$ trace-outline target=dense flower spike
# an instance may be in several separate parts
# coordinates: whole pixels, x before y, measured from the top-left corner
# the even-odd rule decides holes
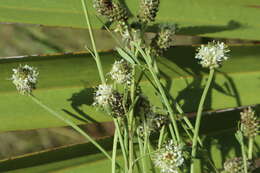
[[[126,21],[128,18],[128,14],[125,8],[124,8],[117,3],[112,2],[112,0],[94,0],[94,7],[100,15],[107,17],[110,21],[115,22],[122,21]]]
[[[121,61],[115,61],[115,63],[114,63],[112,68],[109,74],[110,74],[112,79],[116,81],[115,82],[122,84],[125,83],[130,84],[132,77],[131,79],[132,73],[131,75],[132,70],[131,66],[123,59],[119,60]]]
[[[242,112],[240,113],[241,115],[241,129],[243,133],[244,136],[249,137],[255,137],[257,135],[259,127],[259,122],[256,115],[255,116],[255,111],[253,111],[251,107],[248,107],[248,109],[246,109]]]
[[[229,173],[244,173],[244,170],[243,161],[242,157],[237,157],[235,158],[230,159],[226,161],[225,160],[224,167],[225,171]],[[248,173],[252,172],[254,169],[253,163],[250,161],[247,162],[248,168]]]
[[[162,27],[160,32],[156,34],[156,35],[152,41],[151,45],[152,49],[152,54],[154,54],[158,56],[162,55],[164,51],[165,51],[172,45],[173,37],[174,33],[175,35],[175,27],[174,25],[172,26],[164,26]]]
[[[102,84],[100,85],[99,85],[95,94],[94,101],[94,105],[98,105],[102,107],[104,107],[108,105],[111,98],[113,94],[113,89],[111,85]]]
[[[124,109],[123,100],[123,96],[119,93],[115,91],[114,91],[111,98],[110,97],[110,102],[109,102],[111,109],[112,116],[117,118],[119,117],[123,117],[125,114],[125,109],[129,108],[128,107],[128,104],[127,106],[126,104]]]
[[[36,68],[32,67],[28,65],[23,65],[25,66],[19,65],[19,67],[15,69],[13,69],[13,74],[11,78],[11,79],[19,92],[24,95],[29,94],[31,94],[33,89],[37,88],[36,87],[37,82],[37,78],[39,74]]]
[[[184,159],[181,147],[177,146],[174,145],[172,140],[171,139],[168,143],[164,148],[157,151],[153,158],[154,163],[156,167],[160,168],[161,172],[164,173],[178,173],[178,167],[179,167],[184,163]]]
[[[225,55],[230,51],[227,47],[222,41],[221,43],[219,42],[214,41],[209,43],[207,44],[209,45],[203,45],[198,49],[198,53],[196,54],[195,58],[200,60],[200,62],[199,62],[203,67],[208,68],[219,68],[223,60],[227,60],[229,56]]]
[[[146,23],[154,21],[158,11],[159,7],[159,5],[160,1],[158,0],[141,0],[140,10],[139,11],[138,18],[140,22],[142,22]]]

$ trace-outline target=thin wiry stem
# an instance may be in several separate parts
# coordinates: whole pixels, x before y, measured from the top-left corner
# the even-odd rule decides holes
[[[90,21],[88,12],[85,0],[81,0],[82,7],[84,12],[85,19],[87,23],[89,34],[91,41],[92,47],[95,55],[94,58],[96,62],[99,73],[99,74],[102,84],[105,84],[106,82],[105,77],[102,66],[101,62],[100,57],[97,51],[96,46],[95,40],[93,35],[92,28]]]
[[[115,131],[113,143],[112,158],[112,171],[110,172],[115,173],[116,173],[116,159],[117,147],[118,139],[118,135]]]
[[[203,108],[206,98],[211,83],[214,75],[214,68],[210,69],[210,73],[205,87],[201,98],[199,104],[198,110],[197,113],[195,126],[195,130],[192,142],[192,158],[193,160],[191,164],[191,173],[194,173],[194,160],[196,156],[197,149],[197,145],[198,139],[197,139],[199,135],[199,131],[201,120]]]

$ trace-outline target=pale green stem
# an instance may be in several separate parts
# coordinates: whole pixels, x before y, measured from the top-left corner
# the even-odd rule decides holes
[[[199,135],[199,131],[202,115],[202,114],[204,103],[206,99],[207,94],[214,75],[214,68],[210,69],[210,73],[205,87],[201,98],[200,101],[197,113],[195,126],[195,130],[192,142],[192,158],[193,160],[191,164],[191,173],[194,173],[194,160],[196,156],[197,146],[198,139],[197,139]]]
[[[125,170],[126,172],[128,169],[128,164],[127,164],[128,162],[126,149],[124,143],[124,142],[120,129],[119,124],[117,120],[117,119],[114,118],[114,123],[116,127],[116,133],[118,133],[119,142],[121,147],[122,152],[124,160]]]
[[[95,56],[94,58],[96,62],[99,73],[99,74],[102,84],[105,84],[106,82],[102,66],[98,52],[97,52],[95,40],[93,35],[92,28],[90,21],[88,12],[85,0],[81,0],[82,7],[84,12],[85,19],[87,23],[89,34],[91,41],[92,46]]]
[[[112,173],[116,173],[116,157],[117,149],[118,135],[116,131],[115,131],[113,143],[112,158]]]
[[[249,137],[248,151],[248,159],[251,160],[252,160],[253,156],[253,149],[254,141],[254,137]]]
[[[158,142],[158,148],[160,149],[162,145],[164,137],[165,131],[165,125],[161,128]]]
[[[142,157],[146,156],[144,154],[144,150],[142,142],[138,134],[138,142],[139,146],[140,156]],[[146,171],[146,167],[145,160],[143,159],[141,159],[142,169],[144,173]]]
[[[244,144],[243,139],[241,143],[240,142],[241,146],[243,160],[244,172],[244,173],[248,173],[248,168],[247,170],[248,167],[247,162],[247,158]]]
[[[129,173],[132,173],[133,171],[133,169],[132,164],[134,159],[133,142],[133,125],[134,121],[133,123],[134,117],[134,106],[133,107],[130,112],[129,115],[130,116],[129,119]],[[135,105],[135,75],[135,67],[133,67],[132,76],[132,81],[130,91],[131,96],[131,100],[133,104],[133,105]]]
[[[92,138],[80,128],[70,120],[60,115],[56,112],[44,104],[42,102],[32,95],[29,95],[31,99],[41,107],[57,118],[61,120],[70,126],[75,130],[85,137],[85,138],[98,148],[108,159],[112,161],[112,159],[110,155]]]

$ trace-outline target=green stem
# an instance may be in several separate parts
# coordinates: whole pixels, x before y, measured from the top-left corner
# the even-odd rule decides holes
[[[128,164],[127,164],[128,162],[126,149],[124,143],[124,142],[120,129],[117,119],[114,118],[114,123],[116,127],[116,132],[118,135],[119,141],[121,148],[124,160],[125,166],[125,170],[128,170]]]
[[[162,145],[164,139],[165,129],[165,125],[161,128],[158,142],[158,148],[160,149]]]
[[[253,152],[254,138],[253,137],[249,137],[248,151],[248,159],[251,160],[252,160],[253,156]]]
[[[112,161],[112,159],[110,155],[92,138],[80,128],[70,120],[60,115],[56,112],[55,111],[48,107],[35,97],[33,95],[29,95],[31,99],[41,107],[47,111],[51,114],[53,115],[64,122],[69,125],[78,132],[82,135],[89,141],[97,147],[108,159]]]
[[[140,153],[140,157],[144,157],[145,156],[144,153],[144,148],[142,142],[142,141],[139,136],[139,133],[137,138],[138,138],[139,149]],[[143,159],[141,159],[142,168],[142,172],[145,172],[146,171],[146,167],[145,160]]]
[[[196,156],[197,146],[198,139],[197,139],[199,135],[199,131],[201,120],[203,108],[205,100],[213,78],[214,74],[214,68],[210,69],[210,73],[205,87],[201,98],[200,101],[198,109],[196,118],[195,129],[193,138],[192,143],[192,158],[193,160],[191,164],[191,173],[194,173],[194,160]]]
[[[129,119],[129,173],[132,173],[133,171],[133,169],[132,164],[134,159],[133,142],[133,129],[134,121],[133,123],[134,117],[134,106],[133,107],[130,112],[129,115],[130,116]],[[135,99],[135,67],[133,67],[132,76],[132,81],[130,91],[131,97],[130,95],[131,99],[131,100],[133,104],[134,105]]]
[[[92,46],[95,56],[94,58],[96,62],[99,73],[99,74],[102,84],[105,84],[106,82],[102,66],[98,52],[97,52],[95,40],[93,35],[92,28],[89,18],[89,16],[87,8],[85,1],[86,0],[81,0],[82,7],[84,12],[85,19],[87,23],[89,33],[91,41]]]
[[[116,173],[116,160],[117,146],[118,139],[118,135],[115,131],[113,143],[112,158],[112,173]]]
[[[242,155],[243,159],[244,173],[248,173],[248,168],[247,170],[248,167],[247,162],[247,158],[245,148],[244,143],[242,140],[241,145]]]

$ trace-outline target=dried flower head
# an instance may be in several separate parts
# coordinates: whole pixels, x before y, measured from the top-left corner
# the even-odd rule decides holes
[[[159,9],[159,5],[160,1],[158,0],[141,0],[141,3],[139,12],[138,16],[137,16],[140,22],[142,22],[146,23],[154,21],[156,16]]]
[[[39,74],[36,68],[32,67],[28,65],[19,65],[19,67],[14,69],[13,70],[13,74],[11,78],[11,79],[13,83],[16,87],[19,92],[24,95],[29,94],[31,94],[33,89],[37,88],[36,87],[37,82],[37,78]]]
[[[243,160],[241,157],[236,157],[231,159],[230,159],[226,161],[225,160],[224,166],[224,170],[229,173],[244,173],[244,169]],[[248,171],[249,173],[253,171],[254,169],[253,162],[249,161],[247,163],[248,167]]]
[[[227,60],[229,56],[225,55],[230,51],[226,45],[222,42],[218,42],[214,41],[209,43],[207,44],[209,45],[203,45],[198,49],[198,53],[196,54],[195,58],[200,60],[200,62],[199,62],[203,67],[208,68],[216,68],[220,67],[223,60]]]
[[[163,54],[163,52],[167,50],[172,45],[173,37],[174,33],[175,35],[175,25],[164,25],[166,26],[162,26],[160,32],[156,34],[156,35],[152,41],[151,43],[152,53],[152,54],[156,54],[154,55],[159,56]]]
[[[102,84],[97,87],[97,91],[95,93],[94,101],[94,105],[98,105],[99,106],[104,107],[110,104],[109,103],[109,102],[113,94],[113,89],[111,85]]]
[[[246,108],[248,109],[244,109],[244,111],[240,113],[241,117],[241,129],[244,136],[249,137],[254,137],[258,134],[259,124],[259,119],[258,121],[256,114],[255,116],[255,111],[250,107]]]
[[[100,15],[107,17],[110,21],[115,22],[122,21],[126,21],[128,18],[128,14],[125,8],[123,8],[120,4],[112,2],[112,0],[94,0],[94,7]]]
[[[166,173],[178,173],[178,167],[179,167],[184,163],[184,159],[182,151],[182,148],[179,146],[174,145],[172,140],[170,140],[163,148],[158,150],[154,156],[153,159],[154,163],[156,167],[160,168],[161,172]]]
[[[115,82],[122,84],[125,83],[130,84],[131,82],[132,76],[131,71],[132,73],[132,69],[129,63],[123,59],[119,60],[121,61],[115,61],[109,74],[110,74],[112,79],[116,81]]]

